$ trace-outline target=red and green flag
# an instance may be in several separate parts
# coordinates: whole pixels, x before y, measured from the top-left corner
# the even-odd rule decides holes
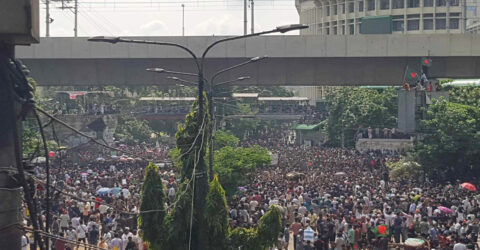
[[[412,69],[411,68],[407,66],[404,77],[404,82],[407,82],[411,84],[417,83],[420,79],[420,75],[416,70]]]
[[[377,238],[380,237],[388,237],[390,233],[389,232],[389,226],[385,225],[379,225],[377,226],[371,229],[371,230],[375,235]]]

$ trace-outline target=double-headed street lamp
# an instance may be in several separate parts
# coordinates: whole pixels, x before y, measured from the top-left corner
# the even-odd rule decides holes
[[[198,84],[198,103],[199,107],[198,124],[202,124],[204,117],[204,99],[203,95],[204,89],[204,64],[207,53],[215,46],[220,43],[251,37],[274,33],[285,33],[290,31],[308,28],[308,25],[298,24],[293,24],[289,25],[279,26],[274,29],[267,31],[249,34],[240,36],[230,37],[218,40],[212,43],[205,49],[199,58],[191,49],[179,44],[170,42],[154,41],[131,39],[126,39],[118,37],[109,37],[99,36],[88,39],[88,41],[95,42],[105,42],[114,44],[119,43],[132,43],[170,46],[179,48],[187,52],[192,57],[197,68]],[[204,164],[199,164],[198,170],[193,173],[197,180],[193,186],[195,199],[194,204],[194,208],[197,213],[203,214],[206,195],[207,193],[207,187],[206,170]],[[204,242],[197,237],[199,236],[195,234],[193,242],[194,249],[205,249]],[[204,141],[200,139],[196,146],[199,155],[198,162],[203,162],[203,158],[204,156],[201,151],[201,145]],[[202,233],[200,228],[204,225],[198,225],[192,230],[198,233]],[[200,131],[201,126],[199,128]]]
[[[210,115],[210,127],[209,146],[210,150],[209,155],[209,177],[210,181],[213,180],[213,167],[214,145],[213,140],[215,124],[215,117],[213,105],[213,99],[215,87],[231,83],[246,80],[251,78],[249,76],[245,76],[239,77],[235,79],[222,82],[218,83],[215,83],[215,79],[220,75],[227,72],[246,65],[252,63],[258,62],[268,57],[266,55],[261,57],[254,57],[248,60],[243,62],[223,69],[216,72],[211,78],[209,82],[209,90],[207,93],[209,111]],[[147,68],[146,70],[150,72],[159,73],[166,73],[175,75],[196,76],[196,74],[183,72],[172,71],[166,70],[162,68]],[[191,85],[192,82],[174,77],[167,77],[167,79],[171,79],[182,82],[187,83]]]

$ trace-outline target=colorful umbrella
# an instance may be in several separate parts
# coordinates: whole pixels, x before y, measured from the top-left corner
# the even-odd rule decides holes
[[[380,225],[378,226],[371,229],[371,230],[375,235],[377,237],[388,237],[389,233],[389,227],[386,225]]]
[[[450,214],[452,213],[452,210],[448,208],[443,206],[439,206],[438,209],[442,212]]]
[[[468,189],[467,190],[476,192],[477,191],[476,187],[472,184],[467,182],[463,183],[462,182],[461,187],[463,187],[464,189]]]
[[[109,188],[101,188],[97,190],[96,193],[98,195],[104,195],[110,193],[111,189]]]

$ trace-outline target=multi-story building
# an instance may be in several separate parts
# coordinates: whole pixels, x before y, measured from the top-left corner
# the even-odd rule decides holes
[[[477,7],[480,7],[480,1],[476,0],[359,0],[296,0],[296,7],[300,17],[300,22],[309,25],[309,28],[301,31],[301,34],[310,35],[351,35],[360,34],[361,23],[363,18],[383,16],[387,16],[391,21],[391,30],[393,34],[398,33],[408,34],[443,33],[462,33],[467,32],[467,27],[477,19]]]

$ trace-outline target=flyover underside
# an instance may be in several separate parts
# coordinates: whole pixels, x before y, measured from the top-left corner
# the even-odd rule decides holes
[[[251,79],[235,83],[235,85],[274,85],[278,86],[343,85],[353,86],[358,85],[402,85],[404,71],[407,65],[420,70],[420,57],[332,57],[284,58],[269,58],[260,62],[244,66],[217,78],[216,82],[234,79],[240,76],[250,76]],[[32,78],[33,76],[40,86],[73,86],[112,85],[116,86],[155,85],[174,85],[175,81],[166,79],[166,75],[146,72],[145,68],[158,67],[174,71],[195,72],[193,61],[187,58],[130,58],[128,59],[25,59],[21,60],[30,68]],[[432,57],[433,65],[428,74],[430,78],[480,78],[480,56],[450,56],[448,57]],[[206,60],[206,71],[208,76],[221,69],[245,61],[246,58],[212,58]]]

